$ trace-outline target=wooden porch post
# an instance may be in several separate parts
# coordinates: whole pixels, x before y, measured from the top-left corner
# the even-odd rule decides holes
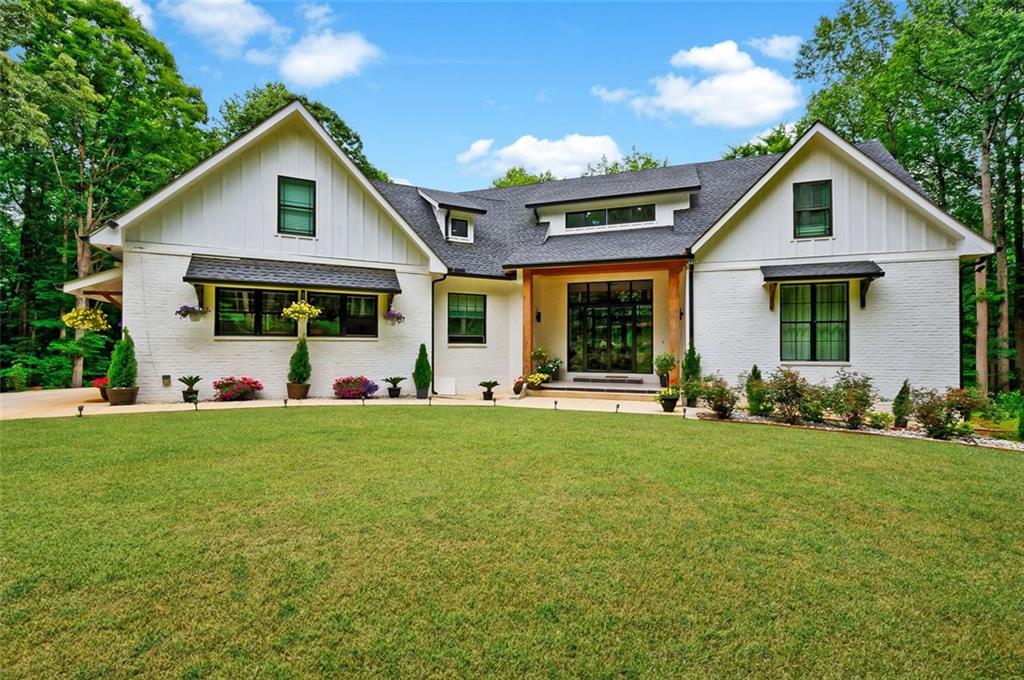
[[[533,313],[533,272],[529,269],[522,269],[523,278],[522,285],[522,374],[524,378],[532,372],[531,354],[533,349],[533,335],[532,331]]]
[[[680,353],[681,319],[683,309],[682,304],[682,278],[683,262],[671,262],[668,267],[668,314],[669,352],[675,356],[677,360],[681,359]],[[679,369],[677,365],[669,375],[670,383],[679,383]]]

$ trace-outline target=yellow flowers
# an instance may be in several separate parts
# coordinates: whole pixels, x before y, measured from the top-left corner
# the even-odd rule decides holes
[[[61,317],[64,324],[70,328],[91,331],[103,331],[110,328],[106,315],[100,310],[92,308],[75,308]]]
[[[525,380],[529,387],[536,389],[540,387],[544,383],[548,381],[550,377],[549,374],[543,373],[534,373],[526,376]]]
[[[321,314],[321,310],[305,301],[299,300],[285,308],[282,312],[282,316],[297,321],[301,319],[315,319]]]

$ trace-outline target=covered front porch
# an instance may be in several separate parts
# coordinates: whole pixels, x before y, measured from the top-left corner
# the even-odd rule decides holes
[[[524,376],[534,372],[535,366],[531,356],[536,348],[544,348],[548,356],[564,361],[555,384],[560,389],[649,393],[659,385],[653,366],[654,356],[668,352],[680,358],[685,348],[686,284],[687,261],[681,257],[638,262],[614,262],[582,265],[530,267],[522,269],[522,370]],[[678,381],[678,371],[674,371],[670,380]]]

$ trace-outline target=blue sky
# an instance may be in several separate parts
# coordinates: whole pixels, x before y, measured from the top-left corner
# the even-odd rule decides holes
[[[235,0],[228,2],[181,2],[177,0],[122,0],[173,52],[186,79],[202,88],[212,113],[225,98],[273,78],[332,107],[362,136],[369,159],[394,177],[421,185],[457,190],[481,187],[513,163],[570,177],[603,153],[613,158],[635,147],[677,163],[718,158],[729,144],[741,142],[781,121],[800,117],[809,84],[791,79],[795,46],[810,35],[819,16],[835,12],[836,2],[767,3],[589,4],[482,4],[274,2]]]

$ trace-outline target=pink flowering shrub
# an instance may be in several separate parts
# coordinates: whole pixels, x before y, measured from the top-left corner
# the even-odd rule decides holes
[[[379,390],[379,386],[364,376],[352,377],[350,376],[336,379],[333,384],[333,389],[337,398],[342,399],[357,399],[365,397],[370,397]]]
[[[256,393],[263,390],[263,384],[258,380],[244,376],[240,378],[236,378],[233,376],[220,379],[213,382],[213,387],[217,392],[216,399],[220,401],[230,401],[248,399],[254,397]]]

